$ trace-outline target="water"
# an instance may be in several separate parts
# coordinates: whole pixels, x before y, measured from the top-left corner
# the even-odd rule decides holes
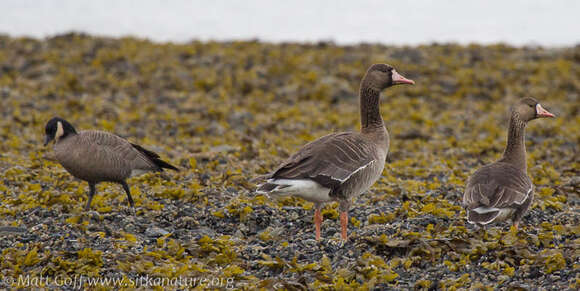
[[[361,42],[375,42],[389,44],[421,44],[434,42],[483,43],[493,43],[502,42],[514,45],[570,46],[580,43],[580,1],[575,0],[531,1],[512,1],[504,0],[470,1],[449,0],[435,1],[349,1],[345,0],[333,1],[300,0],[294,1],[256,0],[236,1],[197,1],[175,0],[171,1],[149,0],[134,1],[112,0],[89,1],[69,0],[2,0],[0,4],[0,32],[15,36],[45,37],[70,31],[81,31],[93,34],[119,37],[129,35],[160,41],[186,42],[195,39],[207,40],[258,39],[266,41],[308,41],[331,40],[341,44],[349,44]]]

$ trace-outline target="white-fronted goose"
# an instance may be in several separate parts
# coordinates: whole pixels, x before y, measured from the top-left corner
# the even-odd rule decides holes
[[[62,118],[55,117],[48,121],[45,128],[45,147],[50,141],[55,140],[54,149],[56,159],[70,174],[89,183],[89,197],[85,209],[88,210],[96,190],[96,184],[100,182],[113,182],[121,184],[127,195],[130,206],[134,209],[134,205],[126,179],[133,175],[136,175],[151,171],[161,171],[165,169],[179,170],[170,164],[160,159],[159,155],[140,146],[132,143],[114,134],[102,131],[90,130],[77,132],[71,124]]]
[[[323,203],[333,201],[339,201],[342,240],[347,240],[348,211],[352,198],[369,189],[381,175],[389,147],[389,137],[380,113],[379,102],[380,92],[391,86],[401,84],[414,84],[414,81],[405,78],[396,72],[394,68],[386,64],[374,64],[368,70],[361,82],[360,91],[361,132],[346,132],[327,135],[307,144],[284,162],[273,172],[266,176],[267,182],[259,186],[256,193],[265,193],[277,196],[285,196],[294,195],[315,203],[315,212],[314,219],[316,230],[316,240],[320,239],[320,228],[322,220],[321,209]]]
[[[521,219],[532,203],[534,194],[532,181],[527,174],[525,142],[525,127],[528,122],[536,118],[554,117],[554,115],[543,108],[534,98],[528,97],[521,99],[512,106],[507,139],[507,144],[502,158],[477,170],[468,180],[463,199],[463,204],[466,209],[468,222],[482,226],[497,221],[501,221],[511,218],[513,225],[517,228]]]

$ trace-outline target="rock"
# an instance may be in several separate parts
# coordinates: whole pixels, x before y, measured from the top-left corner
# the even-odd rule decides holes
[[[0,226],[0,235],[18,234],[22,234],[27,232],[27,229],[23,227],[4,226]]]
[[[575,188],[580,188],[580,176],[573,176],[569,181],[565,183],[565,185],[570,186],[577,187]]]
[[[146,236],[150,237],[154,237],[154,238],[163,236],[169,234],[169,233],[167,230],[154,226],[146,229],[145,234]]]
[[[254,120],[254,116],[251,112],[243,111],[235,111],[237,112],[232,112],[227,118],[227,119],[231,129],[232,128],[236,130],[242,130],[248,127],[246,125]]]
[[[357,95],[355,89],[351,88],[349,84],[345,79],[341,79],[333,76],[325,76],[320,81],[320,85],[330,88],[330,93],[331,102],[335,103],[342,100],[347,99],[355,98]]]
[[[211,152],[220,153],[227,153],[234,152],[238,150],[237,148],[230,145],[224,144],[225,145],[214,146],[216,147],[212,147],[208,150]]]
[[[208,132],[213,135],[223,135],[226,129],[220,124],[219,123],[214,121],[214,122],[211,123],[207,129]]]
[[[200,226],[191,230],[190,232],[195,238],[199,238],[203,236],[214,237],[216,236],[216,232],[212,229],[208,227],[204,226]]]

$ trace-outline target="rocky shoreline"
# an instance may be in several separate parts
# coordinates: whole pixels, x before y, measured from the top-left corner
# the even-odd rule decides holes
[[[69,289],[91,286],[80,278],[126,278],[122,283],[102,283],[101,288],[156,287],[154,278],[171,289],[185,289],[185,285],[171,284],[170,279],[195,278],[188,286],[222,289],[354,290],[443,289],[573,290],[580,287],[580,150],[580,47],[558,49],[442,44],[406,47],[376,45],[338,46],[331,43],[303,44],[275,44],[256,42],[194,42],[187,44],[161,44],[133,38],[113,39],[77,34],[69,34],[41,40],[0,36],[0,218],[0,288],[8,288],[21,277],[48,278],[42,286]],[[411,88],[389,90],[382,97],[382,113],[393,140],[382,179],[354,202],[349,213],[349,242],[341,243],[336,203],[323,209],[322,241],[314,241],[313,204],[292,197],[277,201],[255,194],[251,179],[267,172],[303,144],[328,132],[358,129],[358,83],[368,64],[387,61],[418,84]],[[536,97],[558,117],[550,122],[528,126],[528,171],[537,189],[534,203],[517,231],[505,223],[479,230],[466,223],[461,201],[465,179],[477,168],[500,157],[505,141],[507,114],[503,101],[529,95]],[[134,217],[127,208],[126,197],[118,185],[100,184],[90,212],[83,211],[88,185],[72,178],[62,167],[50,159],[50,148],[42,148],[43,123],[56,114],[76,123],[80,130],[96,128],[111,131],[153,150],[182,169],[179,173],[147,174],[129,180],[138,211]]]

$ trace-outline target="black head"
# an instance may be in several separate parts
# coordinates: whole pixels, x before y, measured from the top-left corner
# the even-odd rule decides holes
[[[405,84],[414,84],[415,82],[402,76],[391,66],[387,64],[373,64],[368,70],[364,79],[368,82],[367,84],[377,90],[382,90],[394,85]]]
[[[44,145],[46,145],[53,140],[57,141],[70,135],[77,133],[74,127],[70,123],[63,119],[58,117],[54,117],[48,121],[45,127],[45,140]]]
[[[512,108],[512,114],[516,114],[522,121],[527,122],[538,118],[555,117],[555,115],[545,110],[537,100],[531,97],[524,97],[517,101]]]

